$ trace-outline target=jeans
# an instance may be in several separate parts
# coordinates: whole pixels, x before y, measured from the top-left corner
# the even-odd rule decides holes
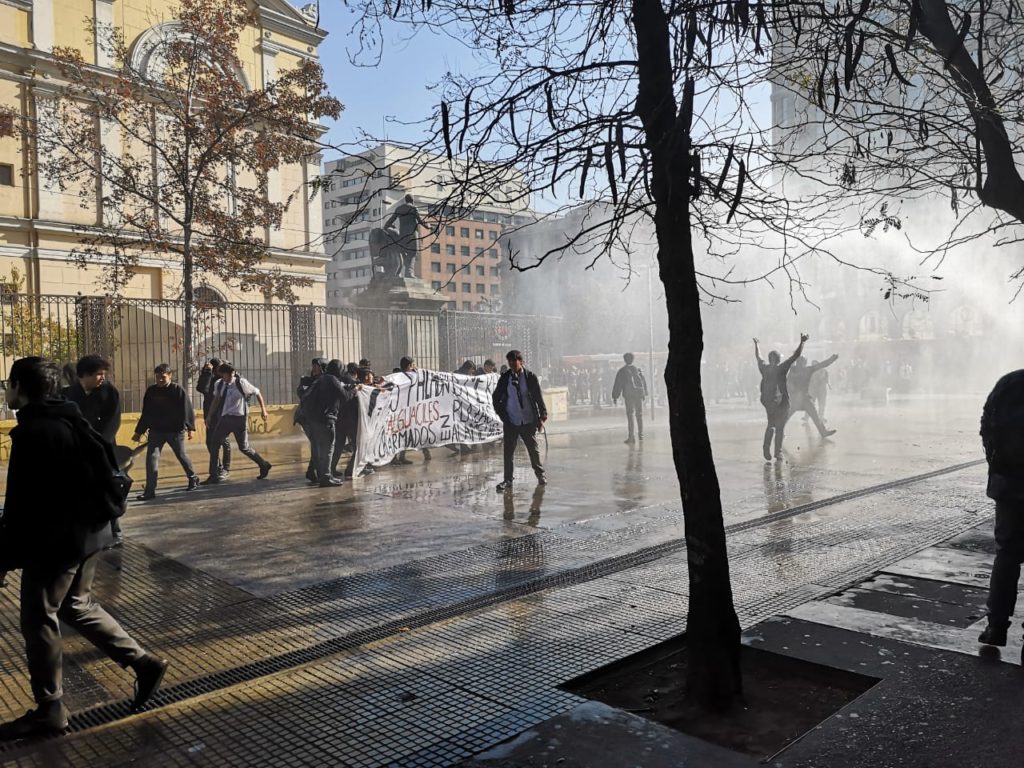
[[[154,493],[157,486],[159,461],[162,448],[165,444],[170,446],[175,456],[190,479],[196,475],[185,448],[185,432],[155,432],[151,429],[148,436],[145,493],[150,494]]]
[[[513,425],[507,422],[503,424],[504,458],[504,480],[511,483],[513,479],[513,457],[520,438],[526,447],[534,471],[538,478],[544,477],[544,469],[539,455],[537,438],[538,424],[534,423],[521,425]]]
[[[771,447],[774,432],[774,452],[777,457],[781,457],[785,426],[790,414],[789,403],[779,404],[780,405],[765,406],[766,414],[768,423],[764,434],[763,447],[763,455],[766,460],[771,460]]]
[[[643,399],[638,397],[624,397],[625,408],[626,412],[628,429],[628,439],[633,440],[636,433],[639,438],[643,439]]]
[[[230,471],[231,457],[231,449],[229,440],[226,438],[218,444],[213,441],[214,430],[208,421],[206,433],[206,446],[212,458],[217,456],[219,469],[225,472]],[[222,451],[223,457],[221,461],[219,456]]]
[[[1015,607],[1021,564],[1024,560],[1024,501],[997,501],[996,506],[995,533],[996,554],[990,579],[990,587],[987,605],[989,623],[1001,626],[1008,626]]]
[[[23,570],[21,588],[21,631],[24,638],[33,698],[40,704],[60,700],[62,696],[62,640],[59,621],[65,622],[122,667],[127,667],[143,657],[145,651],[125,631],[93,598],[91,592],[100,553],[94,553],[79,564],[55,576],[39,574],[28,568]]]
[[[251,446],[249,442],[246,417],[238,415],[222,415],[215,424],[211,441],[216,445],[227,442],[229,436],[234,435],[239,451],[262,468],[267,464],[262,458]],[[212,478],[218,475],[218,457],[214,452],[210,457],[209,473]]]

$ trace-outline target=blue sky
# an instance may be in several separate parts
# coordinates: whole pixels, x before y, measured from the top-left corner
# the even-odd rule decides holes
[[[438,100],[428,89],[451,68],[456,72],[472,60],[469,52],[451,40],[421,30],[411,41],[403,40],[408,31],[392,27],[385,35],[385,51],[379,66],[357,66],[350,62],[358,44],[349,34],[354,16],[338,0],[325,0],[321,5],[321,26],[330,33],[319,52],[331,93],[342,101],[345,108],[339,121],[330,125],[326,139],[333,144],[346,144],[358,140],[360,128],[378,138],[386,133],[387,138],[398,141],[410,141],[420,138],[419,130],[412,126],[399,125],[385,119],[391,117],[407,122],[419,121],[431,114]],[[324,159],[332,159],[329,151]]]

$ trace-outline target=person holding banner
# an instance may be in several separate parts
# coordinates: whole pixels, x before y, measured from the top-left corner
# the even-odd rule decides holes
[[[492,398],[494,408],[503,425],[504,455],[504,480],[495,488],[499,493],[511,490],[513,481],[513,456],[520,438],[525,445],[539,485],[546,485],[546,478],[538,448],[537,433],[547,419],[547,412],[537,376],[525,367],[522,354],[519,350],[510,350],[506,356],[509,368],[499,379]]]

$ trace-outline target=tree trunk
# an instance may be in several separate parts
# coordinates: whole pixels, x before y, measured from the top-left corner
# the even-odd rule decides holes
[[[689,604],[687,630],[687,694],[709,709],[728,709],[742,689],[739,661],[740,628],[733,604],[720,492],[707,426],[700,377],[703,342],[700,303],[690,229],[690,137],[694,87],[692,79],[685,83],[683,103],[677,111],[670,47],[671,39],[668,21],[660,0],[633,0],[633,21],[637,39],[638,77],[637,113],[644,126],[649,157],[650,187],[654,203],[660,277],[665,287],[669,324],[669,347],[665,372],[673,457],[680,486],[685,524],[689,577]]]

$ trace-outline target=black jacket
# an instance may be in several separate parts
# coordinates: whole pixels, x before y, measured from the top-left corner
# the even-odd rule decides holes
[[[631,363],[623,366],[617,371],[612,390],[612,400],[617,400],[620,396],[631,399],[645,399],[648,394],[646,382],[641,369]],[[634,385],[633,371],[635,370],[641,384],[639,391]]]
[[[331,374],[324,373],[314,381],[303,397],[301,404],[301,418],[309,424],[336,422],[346,403],[353,398],[353,390],[343,384],[338,378]]]
[[[548,416],[537,376],[530,370],[524,369],[523,374],[526,379],[527,387],[534,409],[535,423]],[[509,370],[500,376],[492,397],[493,406],[503,423],[509,423],[507,410],[508,390],[509,381],[513,372]]]
[[[999,501],[1024,501],[1024,368],[1005,375],[997,383],[987,399],[983,409],[980,432],[988,465],[988,496]]]
[[[121,423],[122,407],[118,390],[109,382],[105,382],[88,395],[78,381],[65,389],[65,397],[77,405],[82,415],[95,431],[112,445],[116,445],[116,435]]]
[[[184,389],[176,383],[172,382],[166,387],[161,387],[155,384],[148,387],[144,395],[142,410],[135,432],[140,436],[148,430],[158,432],[179,433],[185,430],[195,431],[195,419],[192,405]]]
[[[37,403],[32,403],[17,411],[17,425],[10,431],[11,447],[3,515],[0,519],[0,570],[26,568],[45,576],[55,575],[74,566],[112,541],[109,525],[95,532],[76,521],[82,502],[82,490],[87,474],[72,424],[83,420],[78,407],[60,396]],[[60,467],[60,482],[54,482],[54,467]]]

